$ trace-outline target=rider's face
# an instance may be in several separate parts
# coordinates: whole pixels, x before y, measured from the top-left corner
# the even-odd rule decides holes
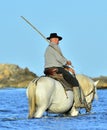
[[[51,37],[50,42],[55,42],[53,43],[59,44],[59,38],[52,38]]]

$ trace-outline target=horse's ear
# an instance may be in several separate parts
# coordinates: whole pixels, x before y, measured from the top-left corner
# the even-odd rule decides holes
[[[98,99],[97,90],[97,86],[100,80],[98,80],[94,82],[95,90],[95,95],[94,96],[97,101]]]
[[[96,87],[99,82],[99,80],[98,80],[94,82],[94,84]]]

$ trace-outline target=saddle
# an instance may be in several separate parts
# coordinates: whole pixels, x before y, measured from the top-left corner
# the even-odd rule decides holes
[[[65,91],[73,91],[73,90],[70,84],[64,79],[62,74],[58,74],[57,71],[58,73],[58,69],[54,67],[50,68],[45,69],[44,73],[45,75],[54,79],[60,82],[64,88]]]

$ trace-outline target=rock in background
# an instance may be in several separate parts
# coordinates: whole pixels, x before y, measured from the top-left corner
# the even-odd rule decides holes
[[[0,88],[9,87],[16,87],[20,88],[24,87],[26,88],[31,80],[39,76],[37,76],[37,75],[30,71],[29,70],[28,68],[23,69],[18,66],[19,65],[9,64],[0,64]],[[104,88],[102,89],[107,88],[107,76],[101,76],[96,78],[91,78],[95,81],[99,80],[99,84],[98,82],[97,87],[99,89]]]
[[[99,79],[98,85],[97,83],[97,88],[102,89],[106,89],[107,87],[107,76],[102,76],[98,77],[92,79],[95,81],[98,81]]]
[[[29,82],[33,79],[37,77],[37,75],[32,72],[30,72],[28,68],[23,69],[18,66],[19,65],[9,64],[0,64],[0,88],[7,87],[27,87]]]

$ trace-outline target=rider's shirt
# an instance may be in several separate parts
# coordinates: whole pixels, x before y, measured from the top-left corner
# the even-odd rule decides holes
[[[56,67],[63,67],[63,65],[65,65],[67,61],[67,60],[63,55],[61,51],[59,46],[56,44],[51,42],[49,46],[47,48],[45,54],[45,67],[44,65],[45,68]]]

